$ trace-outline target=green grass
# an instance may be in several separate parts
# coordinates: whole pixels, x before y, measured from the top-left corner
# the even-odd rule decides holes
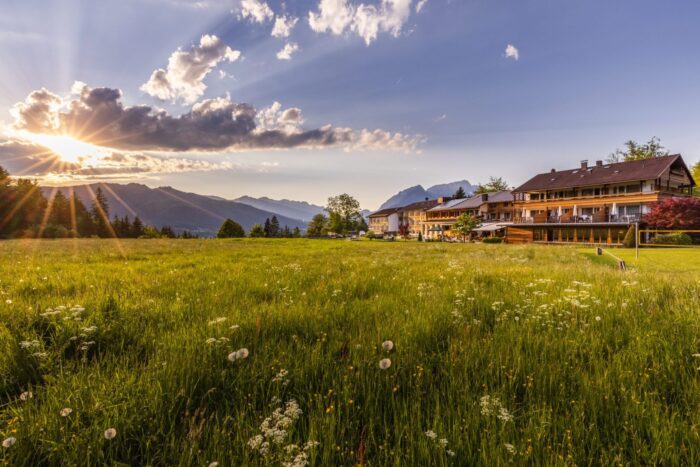
[[[122,254],[111,240],[0,242],[0,440],[16,437],[15,445],[0,449],[0,463],[15,465],[209,465],[277,465],[298,455],[308,440],[321,443],[304,451],[310,465],[497,465],[511,462],[534,464],[696,464],[700,463],[700,438],[697,428],[700,400],[700,324],[700,272],[686,272],[687,257],[677,273],[657,273],[643,264],[625,274],[570,247],[287,240],[175,240],[121,241]],[[284,428],[265,456],[249,446],[266,418],[293,399],[301,410],[274,415]],[[249,357],[229,362],[228,354],[243,347],[249,349]],[[118,436],[107,441],[102,433],[115,427]],[[391,351],[382,349],[382,342],[391,339],[395,345]],[[378,368],[383,358],[392,359],[388,370]],[[23,402],[19,396],[28,390],[34,397]]]
[[[649,274],[656,274],[660,273],[700,275],[700,248],[655,248],[639,248],[639,258],[636,258],[635,249],[613,248],[606,250],[619,258],[624,260],[628,267],[635,269],[642,273]],[[593,260],[600,263],[615,264],[615,260],[606,254],[603,258],[596,258]],[[590,258],[595,257],[595,249],[582,249],[581,251]]]

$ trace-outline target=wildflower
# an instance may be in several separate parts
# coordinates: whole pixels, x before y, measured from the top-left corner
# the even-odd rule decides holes
[[[445,438],[441,438],[439,441],[439,443],[444,449],[447,446],[448,442],[449,441]]]
[[[4,302],[9,305],[13,303],[11,299],[8,299]]]
[[[450,450],[446,450],[446,454],[451,457],[454,457],[456,455],[454,451]]]
[[[22,392],[19,397],[21,401],[26,401],[33,398],[33,393],[30,391],[24,391],[26,392]]]
[[[386,358],[379,361],[379,368],[383,370],[384,370],[388,369],[391,365],[392,363],[390,359]]]
[[[209,462],[208,467],[218,467],[219,463],[215,461],[214,461],[210,463]]]
[[[599,316],[596,316],[595,319],[596,321],[600,321],[603,319]]]
[[[383,342],[382,345],[383,350],[387,351],[391,351],[394,347],[394,345],[393,341],[389,340],[387,340]]]
[[[516,449],[514,445],[508,443],[504,443],[504,446],[508,452],[508,453],[513,454],[517,453],[516,452]]]
[[[505,422],[507,422],[512,421],[513,417],[506,408],[500,406],[499,411],[498,418]]]
[[[208,325],[211,326],[221,323],[226,321],[228,319],[225,317],[220,317],[208,322]]]
[[[213,344],[217,342],[217,339],[212,337],[206,339],[205,343],[208,344]]]
[[[16,443],[16,438],[14,437],[8,437],[3,441],[2,445],[4,448],[8,448],[12,446]]]
[[[242,348],[238,350],[233,352],[228,355],[228,360],[233,361],[246,358],[249,356],[249,352],[247,348]]]
[[[437,438],[437,434],[433,431],[431,430],[429,430],[425,432],[425,434],[429,439],[434,440]]]
[[[62,417],[66,417],[70,415],[72,413],[73,409],[69,408],[63,408],[62,410],[61,408],[60,414]]]
[[[114,428],[110,428],[104,431],[104,438],[108,440],[110,440],[114,439],[117,435],[117,430]]]

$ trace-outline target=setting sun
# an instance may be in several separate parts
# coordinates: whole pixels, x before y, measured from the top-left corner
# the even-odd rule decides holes
[[[53,135],[39,134],[37,135],[32,135],[32,140],[36,143],[46,147],[58,155],[62,161],[69,163],[79,163],[96,155],[101,150],[93,145],[76,139],[67,135]]]

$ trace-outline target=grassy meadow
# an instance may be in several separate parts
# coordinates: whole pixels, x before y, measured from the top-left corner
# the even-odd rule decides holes
[[[677,267],[645,260],[625,273],[579,249],[565,247],[291,240],[0,241],[0,462],[9,465],[318,465],[681,464],[700,465],[700,252],[684,250]]]

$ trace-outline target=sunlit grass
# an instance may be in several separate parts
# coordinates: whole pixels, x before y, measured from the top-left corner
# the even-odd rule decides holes
[[[0,242],[0,441],[15,438],[14,445],[0,449],[0,459],[11,465],[129,464],[134,465],[258,465],[308,461],[312,465],[495,465],[510,462],[541,464],[697,464],[700,460],[700,440],[696,427],[700,398],[700,319],[699,315],[700,273],[652,273],[641,266],[625,274],[573,248],[558,247],[287,240],[123,241],[124,256],[107,241],[85,240],[76,245],[70,241]]]

